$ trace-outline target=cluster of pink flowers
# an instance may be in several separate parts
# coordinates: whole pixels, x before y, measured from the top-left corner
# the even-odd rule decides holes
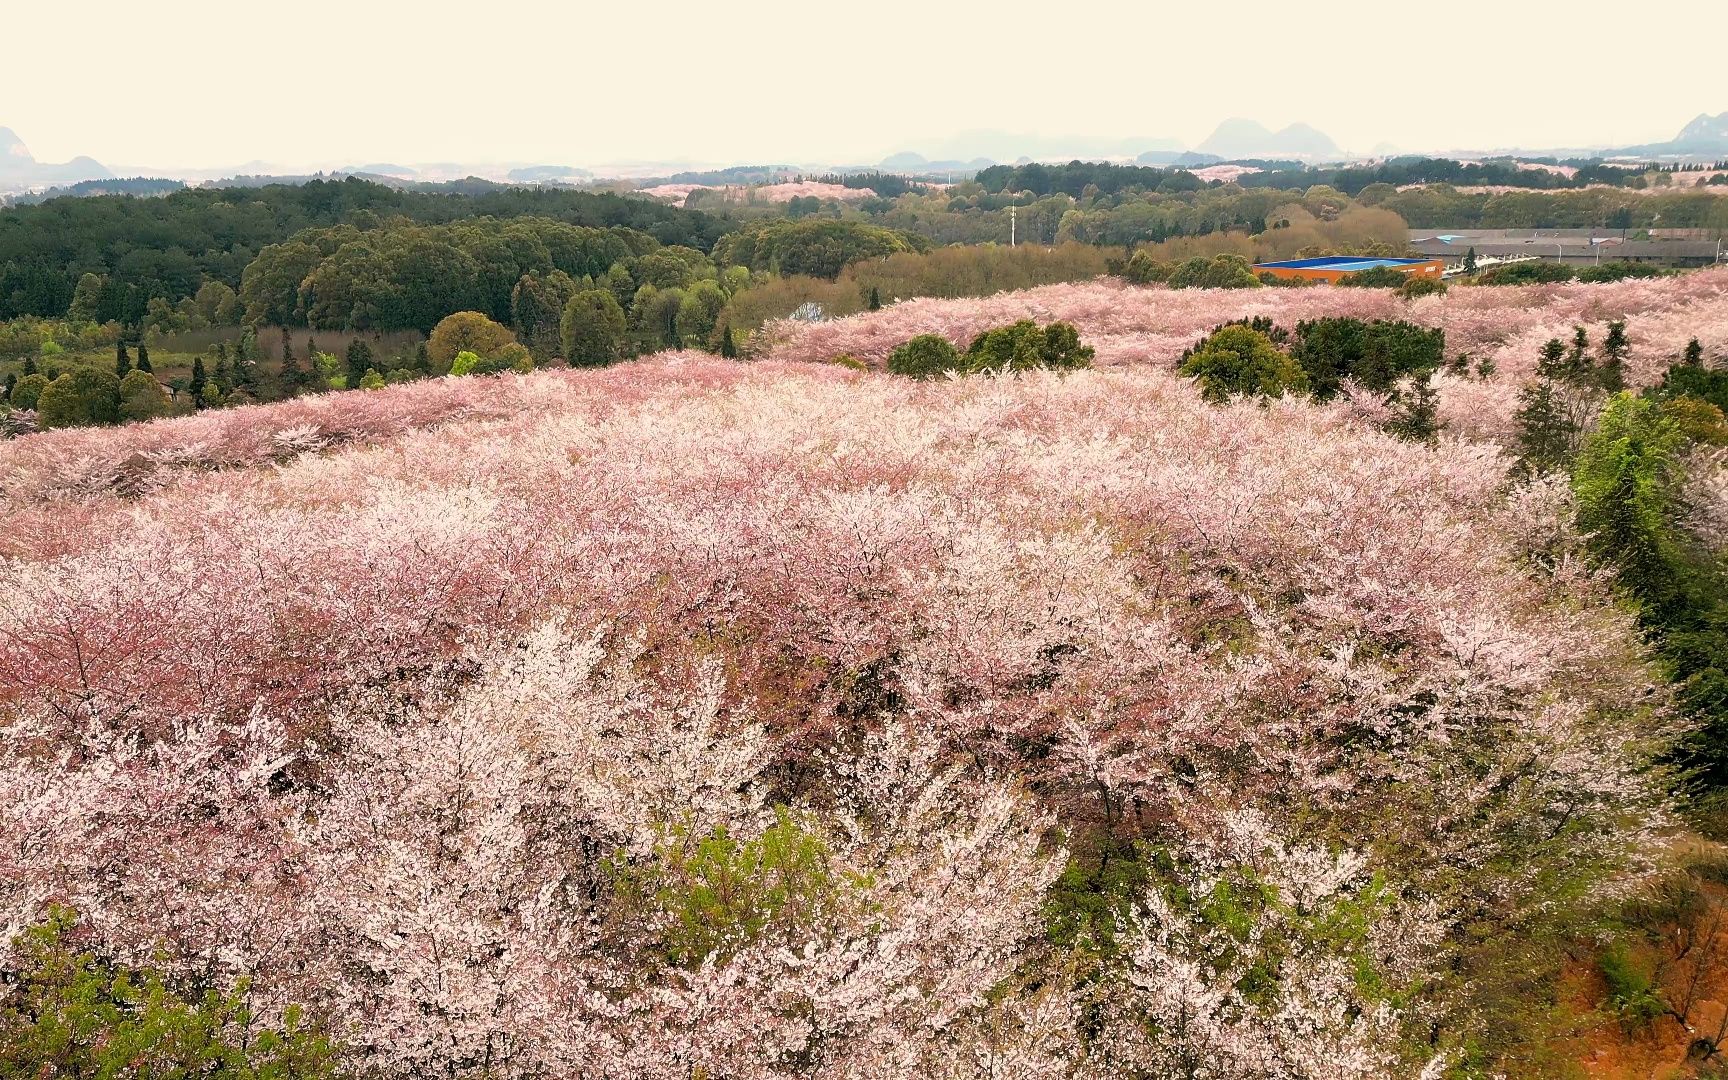
[[[1533,377],[1540,346],[1552,336],[1570,341],[1574,325],[1584,325],[1598,343],[1609,320],[1626,319],[1632,348],[1627,377],[1637,386],[1655,380],[1695,336],[1710,356],[1728,356],[1728,270],[1711,270],[1658,279],[1630,279],[1615,283],[1496,287],[1455,286],[1445,294],[1405,302],[1389,290],[1328,287],[1245,290],[1176,290],[1128,285],[1114,279],[1049,286],[977,299],[919,299],[896,304],[882,311],[824,322],[783,321],[766,328],[774,359],[825,362],[843,354],[877,367],[897,347],[917,334],[938,333],[963,348],[978,332],[1021,319],[1070,321],[1097,351],[1095,364],[1106,367],[1137,365],[1173,367],[1184,350],[1221,322],[1263,316],[1290,330],[1300,321],[1339,315],[1364,319],[1402,319],[1446,330],[1448,355],[1469,354],[1475,362],[1490,360],[1496,371],[1487,381],[1440,377],[1440,415],[1456,433],[1482,438],[1501,439],[1509,429],[1519,389]]]
[[[1401,443],[1355,422],[1347,405],[1208,406],[1162,361],[1222,315],[1386,311],[1401,303],[1371,290],[1188,294],[1096,284],[962,302],[920,301],[790,335],[774,360],[750,365],[685,353],[612,369],[421,383],[112,430],[50,433],[0,445],[0,930],[27,924],[51,899],[73,903],[113,953],[251,986],[263,1010],[298,1000],[335,1019],[355,1062],[398,1076],[959,1076],[1181,1075],[1196,1060],[1226,1078],[1414,1075],[1432,1062],[1401,1053],[1401,1015],[1350,977],[1364,963],[1400,986],[1445,968],[1465,920],[1548,905],[1557,875],[1620,883],[1665,817],[1650,759],[1664,745],[1629,619],[1581,562],[1550,487],[1505,494],[1506,458],[1485,443]],[[1294,941],[1305,918],[1380,887],[1359,956],[1294,951],[1274,994],[1246,998],[1210,927],[1151,888],[1102,981],[1076,979],[1044,937],[1040,911],[1073,841],[1103,832],[1156,844],[1193,896],[1245,874],[1281,899],[1253,934]],[[654,867],[672,836],[762,837],[787,811],[821,842],[838,898],[759,929],[694,964],[670,963],[660,937],[674,921],[632,908],[609,884],[619,866]],[[921,383],[787,361],[845,351],[878,359],[886,342],[932,329],[958,337],[1022,314],[1077,321],[1109,370]],[[1650,301],[1617,286],[1600,293],[1613,314]]]

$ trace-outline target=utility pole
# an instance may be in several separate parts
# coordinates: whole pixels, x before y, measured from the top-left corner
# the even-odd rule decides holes
[[[1010,248],[1016,246],[1017,230],[1017,207],[1010,205],[1010,223],[1011,227],[1010,236]]]

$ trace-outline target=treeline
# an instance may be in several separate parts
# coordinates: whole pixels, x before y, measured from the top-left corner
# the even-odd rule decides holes
[[[1647,229],[1655,227],[1728,229],[1728,200],[1719,194],[1695,188],[1645,193],[1599,187],[1580,190],[1488,192],[1462,190],[1443,184],[1399,190],[1387,185],[1372,185],[1359,193],[1359,203],[1394,211],[1413,228],[1502,228],[1506,229],[1565,228]]]
[[[561,271],[574,277],[602,277],[615,265],[646,257],[662,247],[651,235],[629,228],[592,228],[535,217],[502,221],[487,217],[440,226],[399,222],[363,230],[347,224],[301,232],[283,243],[267,246],[244,271],[238,295],[248,324],[304,325],[316,328],[390,331],[412,329],[426,332],[453,311],[474,310],[508,322],[513,291],[524,276]],[[640,269],[644,279],[657,278],[654,263]],[[697,258],[706,261],[701,252],[683,248]]]
[[[1320,184],[1354,196],[1374,185],[1394,186],[1445,184],[1457,186],[1510,187],[1543,191],[1578,189],[1601,185],[1642,190],[1677,170],[1670,167],[1613,165],[1599,160],[1576,160],[1554,168],[1526,167],[1513,160],[1462,162],[1448,158],[1398,158],[1378,165],[1330,168],[1290,167],[1290,163],[1245,162],[1261,171],[1243,174],[1232,182],[1241,187],[1301,191]],[[1073,196],[1135,192],[1177,192],[1194,190],[1223,181],[1204,181],[1186,169],[1075,160],[1064,164],[1030,163],[1016,166],[998,165],[979,171],[975,180],[989,193],[1024,192],[1039,196],[1061,193]]]
[[[1375,184],[1397,186],[1423,184],[1449,184],[1461,186],[1502,186],[1542,190],[1575,189],[1596,185],[1642,188],[1648,184],[1645,174],[1655,167],[1630,168],[1591,159],[1568,162],[1565,167],[1574,170],[1570,175],[1556,169],[1523,167],[1513,160],[1462,162],[1447,158],[1398,158],[1373,167],[1363,166],[1329,169],[1276,170],[1245,175],[1237,181],[1241,186],[1301,189],[1320,183],[1354,195]]]
[[[981,170],[974,179],[988,193],[1027,192],[1039,196],[1061,193],[1077,198],[1089,193],[1112,194],[1128,191],[1172,193],[1197,190],[1207,184],[1187,170],[1073,160],[1065,164],[1046,164],[1034,162],[1019,166],[999,165]]]
[[[176,305],[211,280],[238,289],[244,269],[265,246],[281,243],[305,229],[349,225],[362,229],[399,217],[420,224],[445,224],[465,219],[537,217],[594,228],[630,227],[662,243],[688,245],[707,252],[729,226],[710,215],[609,193],[511,188],[466,195],[398,190],[351,177],[340,181],[317,180],[301,185],[186,190],[147,200],[115,196],[59,199],[0,211],[0,320],[22,316],[61,317],[70,309],[75,288],[86,273],[107,277],[110,286],[98,317],[135,325],[143,319],[152,298]]]

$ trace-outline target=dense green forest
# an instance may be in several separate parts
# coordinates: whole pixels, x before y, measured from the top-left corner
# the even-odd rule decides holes
[[[238,289],[244,269],[266,245],[281,243],[302,230],[348,224],[359,228],[397,218],[423,224],[445,224],[471,218],[541,217],[576,226],[633,228],[665,244],[688,244],[707,252],[726,228],[711,216],[650,201],[594,192],[513,188],[468,195],[405,191],[356,179],[261,187],[184,190],[158,198],[138,199],[116,196],[59,199],[0,211],[0,320],[26,315],[58,317],[69,311],[78,282],[86,273],[107,277],[98,316],[127,323],[141,322],[153,297],[173,304],[192,296],[209,280]]]

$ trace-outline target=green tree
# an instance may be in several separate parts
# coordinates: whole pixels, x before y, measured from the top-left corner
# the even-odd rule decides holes
[[[736,359],[739,353],[732,331],[729,325],[723,323],[720,329],[719,338],[719,354],[722,358],[731,359]]]
[[[478,311],[459,311],[440,320],[429,335],[426,345],[429,359],[435,371],[449,371],[457,354],[463,351],[471,351],[482,357],[489,355],[516,339],[507,328]]]
[[[31,372],[22,376],[13,387],[9,396],[12,407],[21,410],[34,410],[38,408],[38,402],[43,391],[51,384],[47,376],[38,372]]]
[[[115,375],[116,379],[123,379],[132,369],[132,362],[123,339],[116,342]]]
[[[1477,272],[1478,266],[1475,248],[1472,245],[1467,251],[1463,261],[1463,268],[1466,274],[1473,275]]]
[[[141,340],[138,345],[138,350],[136,364],[137,370],[148,372],[153,372],[153,368],[149,357],[149,352],[147,344]]]
[[[1624,320],[1610,321],[1601,351],[1602,360],[1597,373],[1601,387],[1610,393],[1616,393],[1625,388],[1624,365],[1630,349]]]
[[[1322,401],[1333,397],[1347,378],[1371,391],[1383,394],[1391,393],[1401,380],[1414,376],[1423,377],[1439,368],[1444,361],[1444,332],[1403,321],[1377,320],[1368,322],[1343,316],[1299,322],[1290,355],[1305,371],[1309,387]]]
[[[1095,353],[1092,348],[1081,344],[1076,330],[1070,323],[1054,322],[1040,329],[1032,320],[1020,320],[1013,324],[980,333],[971,343],[966,354],[966,367],[974,371],[986,368],[1018,370],[1040,367],[1059,369],[1073,369],[1088,367]]]
[[[345,353],[345,362],[348,385],[352,387],[358,385],[373,364],[373,352],[363,339],[356,337],[350,343]]]
[[[0,1075],[11,1077],[160,1078],[164,1080],[198,1077],[207,1080],[335,1080],[338,1059],[329,1040],[305,1022],[301,1009],[290,1005],[279,1028],[259,1022],[247,1009],[245,984],[226,994],[212,988],[185,992],[152,971],[121,967],[75,945],[77,922],[70,909],[53,908],[44,921],[23,931],[12,943],[17,966],[0,992]]]
[[[1219,329],[1186,356],[1180,367],[1181,372],[1196,378],[1205,399],[1220,404],[1233,396],[1246,395],[1266,397],[1304,391],[1308,388],[1308,378],[1302,367],[1288,355],[1278,349],[1266,334],[1242,325],[1231,325]]]
[[[575,281],[560,269],[545,275],[524,274],[512,290],[511,303],[512,325],[518,339],[539,359],[551,359],[560,349],[560,322],[564,305],[579,289]]]
[[[129,372],[119,383],[120,405],[120,419],[128,421],[148,420],[167,415],[170,410],[170,401],[153,374],[140,369]]]
[[[722,826],[701,834],[684,825],[671,826],[655,849],[655,857],[638,864],[618,864],[615,888],[620,906],[658,930],[659,946],[669,962],[692,968],[711,958],[723,961],[739,949],[768,938],[790,941],[807,940],[824,933],[844,906],[864,899],[860,889],[866,880],[833,870],[828,846],[819,833],[786,806],[776,806],[774,822],[757,839],[739,840]]]
[[[37,406],[40,425],[44,428],[106,424],[115,423],[120,417],[120,380],[109,372],[85,368],[60,375],[41,391]]]
[[[916,336],[894,350],[888,359],[887,368],[891,373],[916,378],[933,378],[951,370],[965,370],[958,351],[946,338],[935,334],[926,334]]]
[[[67,318],[75,322],[95,322],[99,320],[103,296],[108,284],[106,276],[86,272],[80,278],[74,289],[70,306],[67,311]]]
[[[202,357],[195,356],[188,388],[195,404],[201,406],[205,388],[208,382],[207,374]]]
[[[868,301],[868,310],[873,311],[881,310],[881,301],[879,287],[873,285],[870,290]]]
[[[573,365],[601,365],[610,363],[622,357],[626,341],[627,328],[624,311],[609,290],[593,289],[578,293],[568,301],[562,314],[560,328],[565,358]]]
[[[708,347],[715,333],[721,312],[726,304],[726,298],[716,281],[700,280],[690,287],[680,304],[675,316],[675,325],[678,338],[686,347]]]

